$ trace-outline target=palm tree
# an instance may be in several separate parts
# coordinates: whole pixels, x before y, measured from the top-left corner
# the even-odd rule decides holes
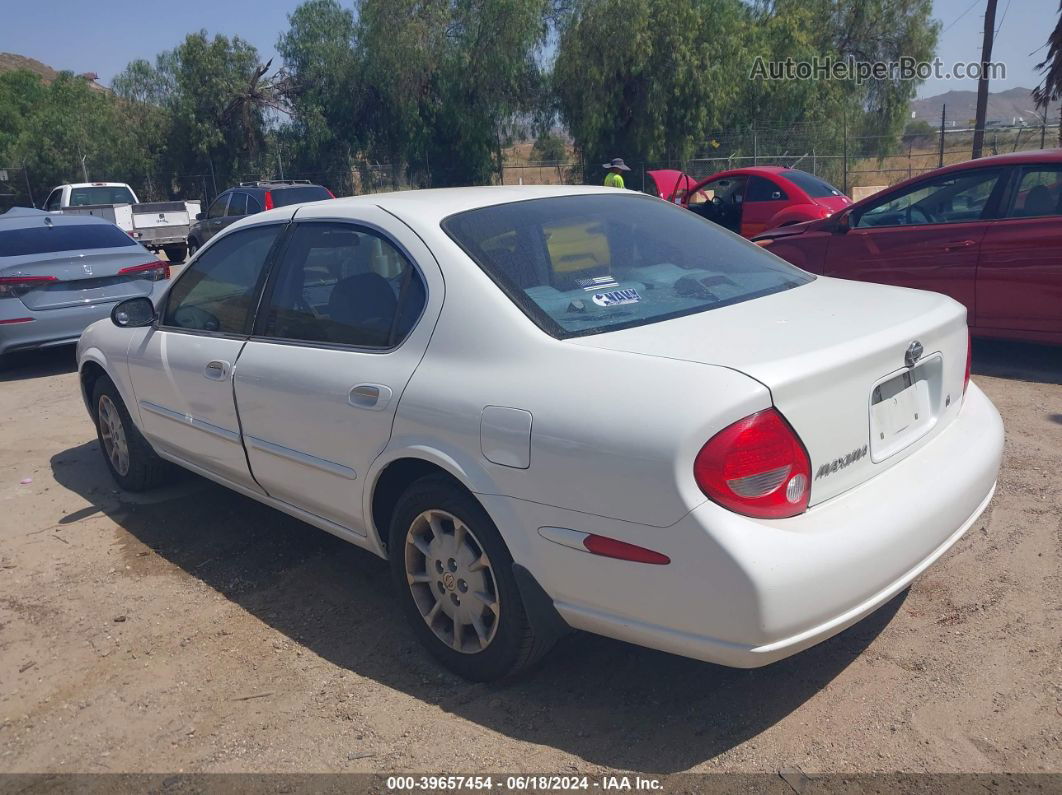
[[[1047,41],[1048,51],[1046,58],[1035,67],[1045,75],[1042,81],[1033,91],[1033,96],[1038,108],[1042,109],[1045,114],[1049,103],[1062,99],[1062,13]],[[1062,148],[1062,106],[1060,106],[1059,144]],[[1062,12],[1062,2],[1060,2],[1060,12]]]

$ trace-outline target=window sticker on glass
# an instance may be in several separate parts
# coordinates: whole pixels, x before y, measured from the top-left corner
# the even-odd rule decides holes
[[[593,302],[598,305],[604,307],[637,303],[642,299],[636,289],[622,289],[603,293],[594,294],[592,297]]]

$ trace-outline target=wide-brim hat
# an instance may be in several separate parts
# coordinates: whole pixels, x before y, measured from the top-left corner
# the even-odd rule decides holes
[[[630,171],[631,169],[627,166],[622,158],[613,158],[610,163],[601,164],[603,168],[608,169],[617,168],[623,171]]]

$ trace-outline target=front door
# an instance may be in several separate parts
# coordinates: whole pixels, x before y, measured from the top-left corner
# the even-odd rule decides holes
[[[975,277],[979,250],[987,224],[985,219],[993,214],[1003,186],[1002,170],[997,168],[966,171],[934,177],[896,192],[887,193],[852,217],[851,228],[847,233],[835,235],[829,240],[825,275],[942,292],[963,303],[972,319],[975,309]]]
[[[977,276],[977,315],[971,325],[984,329],[1020,331],[1062,336],[1062,165],[1036,165],[1023,168],[1004,217],[992,223],[983,241]]]
[[[365,534],[362,500],[365,473],[389,441],[394,414],[401,395],[425,351],[441,303],[442,279],[434,260],[421,240],[379,208],[359,208],[358,222],[327,219],[328,208],[307,207],[299,211],[296,224],[268,286],[252,337],[240,356],[234,387],[248,456],[255,479],[269,495],[358,534]]]
[[[231,192],[225,192],[216,198],[209,207],[205,218],[201,226],[203,233],[203,240],[200,242],[204,243],[210,239],[222,229],[225,224],[227,206],[231,196]]]
[[[241,229],[220,240],[190,264],[177,278],[160,307],[161,321],[128,353],[129,369],[144,434],[160,452],[244,487],[258,490],[251,478],[240,437],[240,429],[233,398],[232,376],[240,353],[249,334],[269,255],[286,224],[273,223]]]
[[[741,234],[748,238],[772,228],[771,219],[789,204],[789,198],[784,189],[766,177],[754,175],[749,178],[744,194],[741,218]]]

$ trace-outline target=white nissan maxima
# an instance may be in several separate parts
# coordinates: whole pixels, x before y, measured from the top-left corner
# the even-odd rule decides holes
[[[646,195],[600,188],[490,187],[396,193],[280,208],[239,221],[200,250],[158,303],[131,298],[85,332],[78,347],[80,380],[108,467],[121,487],[135,491],[157,484],[171,461],[390,560],[397,593],[416,635],[444,665],[471,679],[490,680],[515,673],[537,660],[560,634],[575,628],[690,657],[740,667],[763,666],[832,636],[892,598],[956,542],[990,502],[1000,461],[1004,430],[994,406],[969,379],[969,344],[964,307],[941,294],[815,277],[693,214]]]

